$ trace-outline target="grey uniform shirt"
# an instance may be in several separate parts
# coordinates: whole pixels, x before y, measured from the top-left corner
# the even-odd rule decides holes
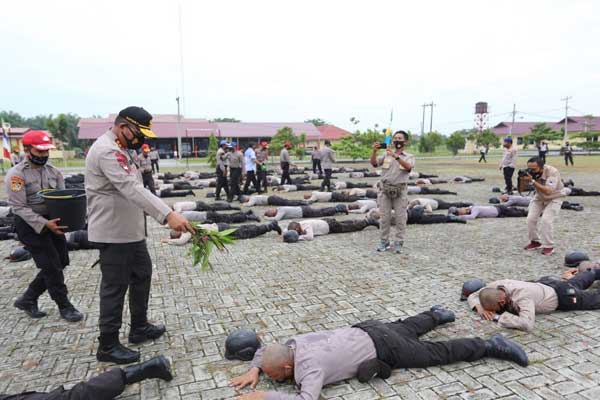
[[[20,154],[17,154],[13,152],[10,157],[11,161],[11,164],[14,166],[23,161],[24,160],[24,156]]]
[[[312,153],[312,159],[317,160],[321,160],[321,152],[318,150],[314,150]]]
[[[86,160],[85,187],[87,198],[88,224],[88,237],[90,241],[102,243],[130,243],[144,240],[145,234],[145,212],[161,223],[165,222],[166,217],[172,210],[159,198],[143,187],[141,176],[136,166],[131,162],[126,150],[120,148],[112,131],[108,131],[97,139],[89,150]]]
[[[285,148],[284,147],[281,151],[280,156],[280,162],[290,162],[290,158],[288,150]]]
[[[378,166],[381,166],[382,170],[381,177],[381,182],[393,185],[407,183],[409,180],[410,171],[403,168],[398,161],[386,154],[378,158]],[[399,156],[411,164],[411,170],[415,165],[415,161],[413,156],[408,153],[402,152]]]
[[[146,157],[143,155],[139,157],[139,164],[141,172],[144,173],[152,172],[152,162],[150,156]]]
[[[509,148],[511,149],[504,148],[503,158],[502,158],[500,167],[501,166],[503,168],[507,167],[516,168],[517,149],[514,147]]]
[[[302,207],[298,206],[283,206],[277,208],[277,213],[272,219],[279,221],[283,219],[298,219],[303,217]]]
[[[219,148],[216,153],[216,158],[217,166],[221,171],[225,171],[226,166],[225,165],[226,152],[225,151],[223,148]]]
[[[27,159],[12,167],[8,172],[5,179],[9,206],[11,207],[14,214],[20,217],[35,230],[38,234],[44,229],[47,222],[48,211],[43,198],[36,194],[43,189],[65,189],[63,177],[59,170],[51,165],[47,164],[39,168],[33,168],[32,164]]]
[[[229,154],[228,160],[230,169],[231,168],[242,168],[244,162],[244,158],[243,154],[239,151],[236,150],[235,152]]]
[[[201,211],[183,211],[182,214],[184,217],[190,221],[204,223],[207,219],[207,212]]]
[[[272,391],[267,392],[266,400],[318,400],[323,386],[329,384],[356,377],[358,366],[363,362],[376,357],[376,350],[373,342],[367,333],[358,328],[347,327],[329,331],[315,332],[296,336],[284,343],[294,350],[294,380],[300,391],[297,395],[280,393]],[[251,365],[260,368],[264,346],[257,350]]]
[[[499,213],[498,208],[494,206],[471,206],[470,209],[471,210],[470,214],[462,215],[458,216],[459,219],[464,220],[472,220],[478,218],[494,218],[498,217]]]
[[[504,203],[505,206],[515,206],[528,207],[533,197],[523,196],[510,195],[508,198],[507,202]]]
[[[159,154],[157,150],[154,150],[150,152],[149,155],[150,160],[155,160],[153,161],[159,160]]]
[[[321,161],[321,165],[323,169],[332,169],[333,165],[335,161],[335,155],[333,149],[332,151],[329,147],[325,147],[319,151],[320,153]]]

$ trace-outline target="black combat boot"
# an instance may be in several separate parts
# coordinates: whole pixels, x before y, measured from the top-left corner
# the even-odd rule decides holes
[[[347,215],[349,214],[349,212],[347,206],[348,205],[342,204],[338,204],[335,206],[337,214],[338,213],[343,213]]]
[[[158,378],[166,381],[170,381],[173,379],[170,362],[165,356],[157,356],[145,362],[127,367],[123,369],[125,378],[125,382],[127,385],[139,382],[147,379]]]
[[[374,359],[367,360],[359,364],[357,372],[357,378],[361,383],[365,383],[369,382],[372,378],[378,377],[382,379],[388,379],[391,375],[391,367],[386,363],[377,359],[378,358],[372,358]]]
[[[96,356],[98,361],[105,362],[110,362],[118,364],[128,364],[140,361],[140,353],[123,346],[119,341],[118,332],[113,334],[104,334],[99,337],[99,345]]]
[[[250,210],[246,212],[247,218],[248,220],[257,221],[255,222],[260,222],[260,218],[259,216],[255,214],[253,210]]]
[[[521,366],[526,367],[528,364],[528,357],[524,350],[516,343],[506,338],[499,334],[495,334],[490,339],[485,341],[486,356],[514,362]]]
[[[47,313],[38,309],[37,301],[26,300],[24,296],[20,296],[14,303],[14,307],[15,307],[25,312],[29,316],[34,319],[42,318],[47,316]]]
[[[436,320],[438,325],[440,325],[451,322],[455,322],[455,315],[453,311],[445,309],[440,305],[433,305],[430,309],[434,316]]]
[[[282,231],[277,221],[272,221],[268,224],[268,228],[271,230],[276,231],[278,235],[282,235]]]
[[[166,327],[162,324],[155,325],[148,323],[145,326],[133,328],[133,326],[131,330],[128,339],[129,339],[129,343],[136,344],[142,343],[151,340],[156,339],[162,336],[166,331]]]

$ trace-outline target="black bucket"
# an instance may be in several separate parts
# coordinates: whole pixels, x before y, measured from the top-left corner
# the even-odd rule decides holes
[[[69,232],[85,229],[86,225],[86,195],[84,189],[66,189],[64,190],[50,190],[39,193],[44,199],[47,206],[50,219],[60,218],[59,225],[68,227],[64,231]]]

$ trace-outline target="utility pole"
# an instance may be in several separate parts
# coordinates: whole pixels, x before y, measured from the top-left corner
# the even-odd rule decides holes
[[[425,114],[425,108],[429,105],[427,104],[423,104],[422,106],[423,110],[422,117],[421,132],[421,136],[425,135],[424,134]]]
[[[177,151],[178,153],[176,159],[180,159],[182,151],[181,150],[182,145],[181,130],[181,124],[180,103],[180,97],[178,96],[176,97],[177,107]]]
[[[184,68],[183,45],[182,23],[181,2],[178,5],[178,16],[179,38],[180,62],[181,94],[184,112],[185,114],[185,102],[184,79]],[[180,161],[182,156],[181,141],[181,130],[180,126],[181,124],[180,109],[179,100],[179,96],[177,97],[178,109],[178,158]]]
[[[565,117],[564,132],[563,141],[562,140],[563,147],[568,137],[568,103],[571,98],[572,100],[572,96],[567,96],[563,98],[560,100],[565,102]]]
[[[427,106],[429,106],[431,107],[430,114],[430,131],[428,132],[433,132],[432,128],[433,116],[433,108],[435,105],[432,100],[432,102]]]
[[[515,122],[516,112],[516,104],[513,104],[512,118],[512,122],[511,125],[509,129],[509,136],[512,136],[513,127]]]

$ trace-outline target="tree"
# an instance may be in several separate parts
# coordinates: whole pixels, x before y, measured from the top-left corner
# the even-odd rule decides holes
[[[15,112],[11,111],[0,111],[0,119],[2,119],[5,123],[9,123],[12,127],[24,127],[25,125],[25,119],[19,114]]]
[[[327,123],[325,120],[318,118],[314,118],[312,119],[308,119],[303,122],[307,123],[311,123],[316,126],[320,126],[327,125]]]
[[[283,127],[277,131],[277,132],[273,137],[269,145],[270,154],[279,154],[279,153],[283,147],[283,144],[288,140],[292,145],[293,148],[298,144],[299,140],[294,134],[292,129],[289,127]]]
[[[211,132],[209,139],[208,148],[208,164],[209,164],[211,168],[215,168],[217,164],[216,155],[216,153],[218,149],[218,142],[216,137],[215,136],[214,132]]]
[[[554,130],[550,127],[544,123],[539,123],[530,128],[531,134],[523,136],[524,140],[531,141],[538,143],[543,140],[560,140],[564,137],[562,133]]]
[[[486,129],[479,134],[475,135],[476,144],[479,146],[484,146],[497,148],[501,145],[499,136],[495,134],[492,130]]]
[[[420,139],[418,146],[419,152],[424,153],[431,153],[435,151],[437,147],[443,145],[445,141],[444,137],[439,133],[435,131],[423,135]]]
[[[221,118],[214,118],[209,121],[214,123],[217,122],[227,122],[236,123],[241,122],[241,121],[235,118],[225,117]]]
[[[465,148],[466,142],[465,136],[460,132],[458,131],[456,132],[455,132],[446,140],[446,144],[447,148],[451,151],[453,155],[457,155],[458,151]]]
[[[338,142],[332,145],[333,150],[334,150],[349,157],[353,160],[360,159],[366,159],[370,157],[371,151],[371,145],[365,145],[360,143],[356,138],[361,135],[360,133],[344,137]]]
[[[54,137],[61,141],[68,148],[72,148],[81,147],[82,143],[78,138],[78,129],[77,125],[79,121],[79,117],[77,115],[69,113],[68,114],[60,113],[56,118],[48,117],[45,129],[48,129],[52,133]]]

